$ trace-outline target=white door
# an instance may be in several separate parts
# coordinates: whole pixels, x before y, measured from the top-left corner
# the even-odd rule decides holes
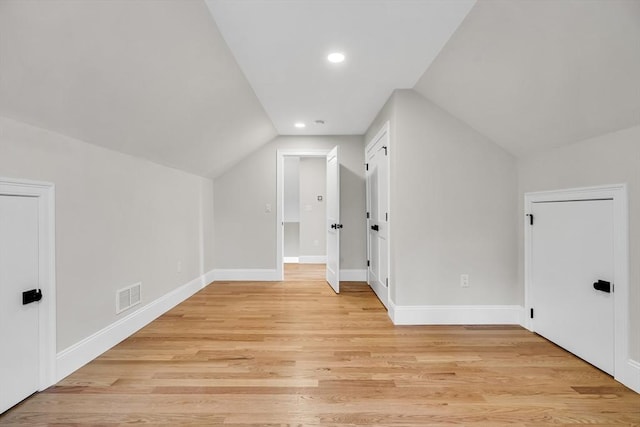
[[[338,148],[336,145],[327,155],[327,165],[326,169],[327,179],[327,186],[326,190],[327,200],[327,251],[326,280],[337,293],[339,293],[340,245],[340,230],[343,226],[340,222],[340,166],[338,154]]]
[[[531,297],[533,313],[532,324],[534,331],[604,371],[613,375],[614,371],[614,312],[613,275],[614,269],[613,246],[613,200],[586,200],[580,201],[532,203],[533,223],[531,227]]]
[[[39,203],[37,197],[28,197],[0,195],[0,338],[1,342],[0,359],[0,414],[39,390],[40,367],[39,354],[39,302],[23,304],[23,292],[39,288]]]
[[[388,179],[389,168],[388,155],[388,132],[385,127],[381,134],[377,135],[366,148],[365,152],[366,158],[366,173],[368,258],[367,281],[383,304],[388,307],[389,248],[389,238]]]

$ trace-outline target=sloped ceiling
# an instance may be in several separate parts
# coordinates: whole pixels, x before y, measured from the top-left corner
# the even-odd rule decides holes
[[[414,89],[518,156],[640,124],[640,0],[479,0],[446,1],[442,0],[242,0],[208,0],[212,11],[203,0],[0,0],[0,114],[89,142],[203,176],[214,177],[277,135],[272,118],[281,134],[363,133],[392,89],[414,85]],[[326,50],[347,49],[346,68],[329,68],[324,60]],[[293,132],[292,121],[324,119],[327,126]],[[226,30],[236,22],[246,26],[226,34],[237,49],[231,52],[210,12]],[[259,100],[236,60],[249,63],[245,71],[262,96]]]
[[[220,30],[279,133],[285,135],[320,135],[363,134],[394,89],[413,87],[473,6],[476,0],[268,0],[206,0]],[[337,50],[347,56],[343,64],[332,64],[327,61],[328,54]],[[294,122],[307,123],[305,129],[295,129]],[[313,124],[316,119],[325,121],[322,125]]]
[[[569,143],[640,124],[640,0],[566,0],[550,1],[528,0],[480,0],[415,86],[417,91],[518,156]]]
[[[160,1],[138,0],[50,0],[44,1],[0,0],[0,114],[79,139],[203,176],[214,176],[276,135],[275,130],[220,34],[203,1],[166,0]]]

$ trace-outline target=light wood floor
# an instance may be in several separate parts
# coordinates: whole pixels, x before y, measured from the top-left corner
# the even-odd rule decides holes
[[[380,303],[364,283],[343,283],[339,297],[322,280],[290,281],[276,283],[242,282],[216,282],[50,389],[36,395],[0,417],[0,425],[32,426],[41,425],[72,426],[134,424],[165,425],[204,425],[419,426],[525,426],[590,424],[604,426],[640,426],[640,397],[605,374],[528,331],[512,326],[478,327],[452,326],[430,327],[393,327]]]
[[[320,281],[324,282],[326,275],[326,264],[309,264],[287,263],[284,266],[284,281],[313,281],[315,282]]]

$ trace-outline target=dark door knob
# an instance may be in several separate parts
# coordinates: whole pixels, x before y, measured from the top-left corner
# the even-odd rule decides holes
[[[34,289],[27,291],[23,292],[22,296],[23,304],[24,305],[31,304],[29,303],[40,301],[42,298],[42,293],[40,289]]]
[[[379,227],[376,223],[376,225],[371,225],[371,227],[370,228],[375,231],[379,231]]]
[[[594,289],[600,291],[607,293],[611,293],[611,283],[607,281],[599,280],[593,284]]]

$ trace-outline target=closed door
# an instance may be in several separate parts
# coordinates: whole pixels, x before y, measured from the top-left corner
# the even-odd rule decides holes
[[[326,217],[327,221],[327,252],[326,279],[337,294],[340,290],[340,232],[342,225],[340,222],[340,166],[338,152],[338,148],[336,145],[327,155],[327,165],[326,170],[327,186],[326,190],[327,200],[327,213]]]
[[[573,201],[533,203],[531,233],[531,286],[533,317],[532,322],[533,330],[609,374],[614,374],[614,269],[613,200]]]
[[[0,354],[0,414],[37,391],[39,387],[40,364],[39,357],[39,302],[23,304],[23,292],[39,288],[39,232],[38,228],[39,206],[37,197],[28,197],[0,195],[0,339],[2,343]]]
[[[367,281],[383,304],[388,307],[389,248],[389,210],[388,175],[389,171],[388,152],[388,133],[385,128],[382,133],[369,144],[365,150],[366,160],[367,225],[368,258]]]

